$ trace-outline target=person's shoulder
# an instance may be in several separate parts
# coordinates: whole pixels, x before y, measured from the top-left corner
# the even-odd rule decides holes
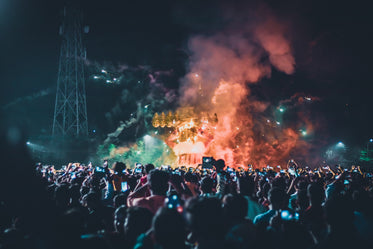
[[[165,198],[164,196],[152,195],[154,196],[142,197],[136,198],[133,200],[133,204],[136,205],[147,203],[151,203],[156,202],[162,200],[163,202]]]
[[[272,210],[269,210],[265,212],[256,216],[254,219],[254,223],[258,222],[259,221],[264,219],[265,221],[269,215],[270,216],[274,215],[276,211]]]
[[[145,198],[149,201],[164,201],[166,197],[166,196],[157,195],[153,195]]]
[[[254,219],[253,220],[254,225],[255,224],[259,222],[263,219],[264,213],[256,215]]]
[[[158,208],[158,207],[163,205],[165,201],[166,197],[165,196],[161,196],[156,195],[152,196],[146,197],[146,203],[153,208]]]
[[[138,198],[135,198],[132,203],[133,203],[134,206],[141,206],[149,203],[148,197],[142,197]]]

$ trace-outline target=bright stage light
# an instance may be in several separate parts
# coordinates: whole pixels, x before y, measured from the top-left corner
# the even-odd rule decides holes
[[[144,139],[146,142],[151,140],[152,137],[150,135],[146,135],[145,134]]]
[[[30,145],[31,144],[28,140],[26,143],[26,145]]]
[[[344,148],[345,146],[346,145],[342,142],[338,142],[336,146],[336,147],[340,148]]]

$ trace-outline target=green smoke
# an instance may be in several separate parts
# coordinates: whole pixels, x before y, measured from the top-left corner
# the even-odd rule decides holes
[[[163,165],[169,165],[173,166],[176,161],[176,157],[172,149],[168,146],[161,140],[154,137],[147,136],[144,138],[140,139],[135,143],[131,145],[127,146],[118,146],[111,144],[107,146],[101,145],[98,150],[98,155],[101,160],[109,160],[112,162],[118,161],[126,163],[127,167],[133,168],[136,163],[140,163],[144,164],[151,163],[157,167]]]

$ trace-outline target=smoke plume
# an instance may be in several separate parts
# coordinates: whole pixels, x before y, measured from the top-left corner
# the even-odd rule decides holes
[[[279,164],[285,162],[293,151],[299,148],[304,149],[308,147],[307,143],[300,139],[299,131],[291,127],[283,127],[275,120],[266,119],[266,113],[269,108],[270,104],[256,99],[251,93],[250,86],[259,82],[264,78],[269,78],[274,69],[288,75],[295,72],[295,60],[292,53],[291,44],[280,21],[267,11],[257,20],[246,23],[241,23],[240,28],[229,26],[222,31],[213,35],[200,35],[192,37],[189,41],[188,46],[190,53],[190,60],[188,66],[188,73],[181,81],[180,106],[194,106],[196,110],[217,113],[219,120],[212,144],[204,154],[224,159],[230,166],[253,164],[257,166],[263,166],[273,163]]]

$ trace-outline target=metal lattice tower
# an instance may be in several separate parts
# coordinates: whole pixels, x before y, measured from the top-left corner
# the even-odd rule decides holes
[[[56,97],[52,132],[53,136],[74,137],[88,136],[88,126],[86,100],[85,86],[84,67],[86,56],[85,48],[83,46],[82,39],[83,31],[89,32],[82,25],[82,15],[75,9],[65,9],[63,14],[64,18],[63,23],[60,27],[59,32],[63,39],[60,53]]]

